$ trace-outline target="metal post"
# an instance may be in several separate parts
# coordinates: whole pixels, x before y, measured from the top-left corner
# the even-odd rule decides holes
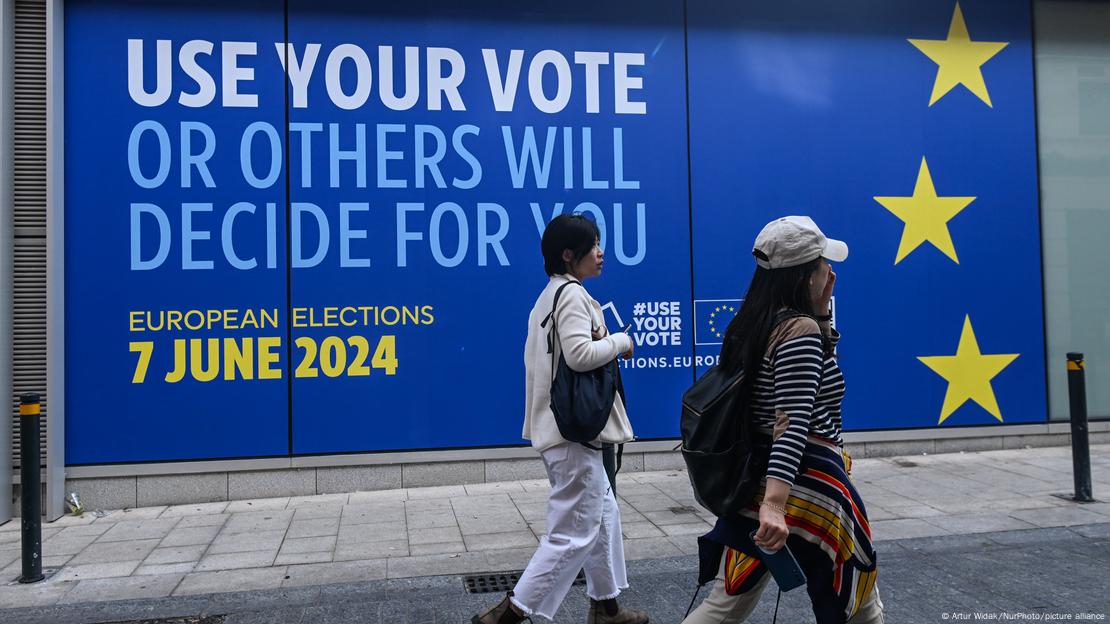
[[[21,453],[21,517],[22,539],[22,574],[19,583],[31,583],[43,580],[42,561],[41,457],[40,448],[40,400],[38,394],[25,394],[21,396],[20,419]]]
[[[1067,353],[1067,369],[1070,405],[1071,437],[1075,493],[1073,500],[1080,502],[1093,502],[1091,470],[1089,448],[1088,422],[1085,383],[1085,368],[1084,355],[1080,353]]]
[[[46,131],[47,225],[46,229],[47,273],[47,384],[45,513],[48,520],[54,520],[65,514],[65,331],[65,294],[64,159],[63,69],[64,53],[64,0],[46,0]]]

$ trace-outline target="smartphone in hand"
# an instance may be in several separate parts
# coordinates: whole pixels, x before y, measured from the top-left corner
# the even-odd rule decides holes
[[[631,359],[633,353],[635,340],[632,337],[630,333],[632,326],[631,322],[622,328],[620,332],[629,335],[630,341],[634,346],[620,356],[627,360]]]
[[[749,535],[758,552],[761,560],[767,568],[778,585],[781,591],[786,592],[806,584],[807,580],[805,575],[789,548],[785,545],[777,551],[767,551],[755,543],[755,530]]]

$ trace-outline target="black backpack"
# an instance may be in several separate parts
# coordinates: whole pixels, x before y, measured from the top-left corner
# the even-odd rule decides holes
[[[582,443],[587,446],[601,434],[609,420],[618,390],[623,396],[618,365],[615,359],[595,369],[584,372],[575,371],[568,366],[561,351],[559,361],[554,367],[554,378],[551,385],[551,407],[561,436],[568,441]],[[548,338],[548,353],[553,353],[554,341],[559,339],[555,315],[559,298],[565,288],[573,284],[581,285],[579,281],[570,280],[559,287],[555,294],[551,313],[544,320],[540,327],[545,327],[550,320],[553,326]]]
[[[681,450],[697,502],[719,517],[733,515],[751,502],[766,472],[771,442],[770,437],[755,432],[750,406],[741,396],[740,387],[745,377],[745,371],[728,372],[718,365],[711,368],[683,394],[680,426],[682,442]],[[784,312],[776,318],[776,326],[786,320],[802,315],[796,312]]]

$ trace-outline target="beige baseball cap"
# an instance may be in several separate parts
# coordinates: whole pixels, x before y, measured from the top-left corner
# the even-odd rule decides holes
[[[847,259],[849,251],[845,242],[827,238],[811,218],[804,216],[787,216],[768,223],[756,238],[753,253],[759,266],[768,269],[786,268],[802,265],[822,257],[835,262],[841,262]]]

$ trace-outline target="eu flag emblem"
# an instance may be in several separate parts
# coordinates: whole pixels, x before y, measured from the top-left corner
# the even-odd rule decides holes
[[[695,330],[695,344],[705,346],[722,344],[727,327],[738,311],[742,302],[742,299],[727,299],[717,300],[694,300],[694,313],[696,321]]]

